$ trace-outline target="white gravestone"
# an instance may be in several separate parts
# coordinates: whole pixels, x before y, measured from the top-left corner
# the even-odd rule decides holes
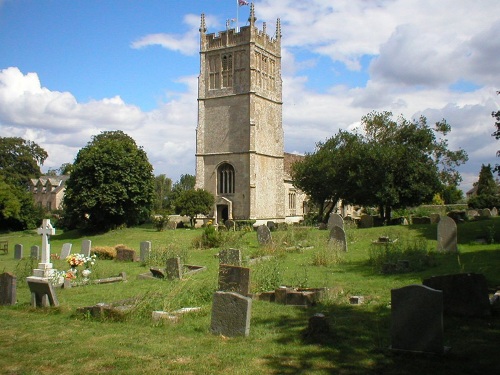
[[[42,247],[41,260],[38,265],[38,269],[33,269],[33,275],[36,277],[48,278],[52,276],[55,270],[51,267],[54,267],[50,261],[50,236],[55,234],[55,228],[51,224],[49,219],[44,219],[41,227],[37,229],[37,233],[42,236]]]

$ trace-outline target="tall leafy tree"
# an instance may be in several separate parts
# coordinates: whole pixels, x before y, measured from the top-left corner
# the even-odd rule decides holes
[[[191,217],[190,218],[191,227],[195,225],[195,218],[197,214],[208,215],[212,211],[215,199],[213,195],[209,192],[205,190],[201,189],[191,189],[189,190],[183,190],[175,200],[175,209],[176,213],[182,215]]]
[[[167,198],[172,189],[172,180],[164,174],[161,174],[155,177],[155,199],[154,210],[157,212],[161,212],[168,208]]]
[[[491,165],[489,164],[487,165],[482,165],[479,175],[478,182],[475,184],[477,188],[476,195],[470,198],[468,202],[468,205],[473,208],[491,208],[500,206],[500,191],[497,183],[494,179]]]
[[[93,137],[87,145],[79,151],[73,164],[73,168],[69,178],[66,183],[66,191],[64,200],[65,208],[65,223],[69,228],[84,227],[94,230],[108,230],[123,225],[131,226],[144,222],[150,215],[154,199],[154,182],[153,169],[144,150],[136,145],[133,139],[121,131],[107,131]]]
[[[495,126],[496,130],[493,132],[492,136],[494,136],[497,140],[500,139],[500,110],[497,111],[493,111],[491,115],[495,120]],[[498,173],[500,176],[500,165],[496,164],[494,171]],[[497,151],[497,157],[500,156],[500,151]],[[497,91],[497,95],[500,95],[500,91]]]
[[[175,203],[177,199],[183,191],[194,190],[195,188],[196,178],[194,175],[186,174],[181,175],[179,180],[174,183],[171,190],[167,195],[167,202],[165,208],[168,210],[175,210]]]

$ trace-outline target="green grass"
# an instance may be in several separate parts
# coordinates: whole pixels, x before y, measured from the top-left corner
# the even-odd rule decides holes
[[[245,262],[257,256],[271,254],[275,256],[273,260],[251,265],[253,292],[279,285],[329,288],[329,293],[323,302],[307,310],[253,300],[250,336],[229,339],[209,332],[212,296],[217,287],[218,260],[214,256],[221,249],[201,249],[193,247],[203,230],[181,230],[158,232],[149,226],[118,230],[95,236],[81,236],[77,232],[57,233],[51,240],[52,253],[59,253],[64,242],[73,242],[73,253],[78,251],[84,238],[92,239],[92,246],[112,246],[123,244],[138,251],[140,241],[152,241],[154,251],[160,253],[171,248],[186,254],[188,263],[207,267],[206,271],[194,274],[181,281],[153,280],[138,280],[137,275],[148,271],[149,265],[102,260],[97,261],[94,277],[109,277],[125,271],[129,280],[124,283],[93,285],[57,290],[60,307],[35,309],[30,306],[30,297],[25,278],[31,271],[31,260],[13,260],[13,244],[22,243],[27,256],[32,245],[41,245],[40,237],[32,231],[0,235],[0,240],[9,240],[9,255],[0,255],[0,272],[12,272],[18,276],[17,306],[0,306],[0,374],[65,374],[84,373],[107,374],[350,374],[475,374],[498,373],[500,369],[497,354],[500,331],[498,315],[482,319],[464,319],[445,316],[444,322],[445,345],[453,347],[445,357],[394,353],[390,351],[390,289],[421,282],[424,278],[441,274],[471,272],[484,273],[491,288],[500,286],[500,219],[459,224],[459,254],[433,254],[435,262],[404,273],[382,274],[376,263],[368,261],[375,250],[371,242],[383,235],[397,240],[401,250],[419,248],[411,254],[417,258],[436,248],[436,225],[386,227],[366,229],[347,228],[348,252],[329,257],[325,254],[328,232],[304,228],[273,232],[274,244],[263,248],[257,246],[256,233],[228,233],[223,247],[241,248]],[[75,313],[77,308],[103,302],[112,302],[136,297],[138,304],[123,321],[95,320]],[[317,312],[325,313],[331,326],[331,334],[314,340],[304,338],[302,334],[310,316]],[[184,315],[178,323],[155,323],[150,319],[152,310],[170,311],[183,307],[201,306],[201,312]],[[351,295],[364,295],[365,303],[358,306],[348,304]],[[64,260],[54,260],[54,268],[68,269]],[[475,243],[478,238],[486,239],[487,244]]]

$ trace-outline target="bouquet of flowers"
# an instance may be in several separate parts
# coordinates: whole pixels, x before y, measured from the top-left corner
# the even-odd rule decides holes
[[[85,263],[86,263],[86,257],[82,254],[70,254],[66,259],[71,268],[77,267]]]

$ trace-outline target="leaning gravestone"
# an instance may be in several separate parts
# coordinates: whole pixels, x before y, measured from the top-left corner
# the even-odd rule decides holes
[[[489,299],[489,293],[487,281],[484,275],[472,273],[455,274],[436,276],[423,280],[423,285],[443,292],[444,314],[473,317],[482,317],[491,315],[491,307]]]
[[[341,250],[346,251],[347,251],[347,247],[346,236],[345,232],[342,228],[338,226],[334,226],[331,230],[330,232],[329,243],[330,244],[334,246],[338,246]]]
[[[241,250],[237,249],[233,249],[229,248],[231,249],[225,249],[220,251],[219,254],[219,264],[223,264],[237,266],[241,266],[242,261]]]
[[[44,279],[40,278],[27,278],[28,285],[32,295],[31,299],[31,303],[33,307],[46,307],[53,306],[57,307],[59,304],[53,287],[49,280]]]
[[[37,261],[40,257],[40,247],[37,245],[33,245],[35,246],[31,246],[30,253],[30,257],[33,259],[37,259]]]
[[[90,256],[91,248],[91,240],[86,239],[82,241],[81,252],[85,257],[89,257]]]
[[[359,227],[362,228],[372,228],[374,225],[374,221],[373,216],[365,214],[364,214],[360,216]]]
[[[218,289],[221,291],[231,292],[235,292],[245,296],[249,295],[250,291],[250,268],[242,267],[220,264],[219,268],[219,272]]]
[[[17,292],[17,278],[13,274],[9,273],[2,273],[0,276],[0,305],[15,305],[17,298],[16,294]]]
[[[327,226],[328,230],[332,230],[334,226],[337,226],[343,229],[344,229],[344,223],[343,219],[339,214],[335,213],[331,213],[329,217]]]
[[[167,278],[171,280],[176,279],[182,279],[182,266],[181,262],[180,257],[173,257],[175,258],[171,258],[167,259],[166,264],[166,270]]]
[[[250,329],[250,323],[252,299],[232,292],[225,292],[217,291],[214,295],[212,308],[211,323],[211,332],[214,334],[219,334],[227,337],[242,336],[248,336]]]
[[[61,253],[60,255],[60,259],[65,259],[71,254],[72,244],[70,243],[64,243],[62,247]]]
[[[272,241],[271,231],[270,230],[267,225],[262,225],[257,228],[257,238],[260,245],[264,245],[267,244]]]
[[[146,262],[149,258],[151,251],[151,245],[152,247],[151,241],[144,241],[140,243],[140,261],[142,262]]]
[[[14,249],[14,259],[19,260],[23,258],[23,245],[21,244],[15,244]]]
[[[457,226],[455,222],[452,218],[446,216],[441,218],[438,224],[437,229],[437,250],[440,252],[457,252]]]
[[[443,293],[439,291],[420,285],[410,285],[405,287],[391,290],[391,349],[396,350],[440,354],[444,354],[443,337]]]

